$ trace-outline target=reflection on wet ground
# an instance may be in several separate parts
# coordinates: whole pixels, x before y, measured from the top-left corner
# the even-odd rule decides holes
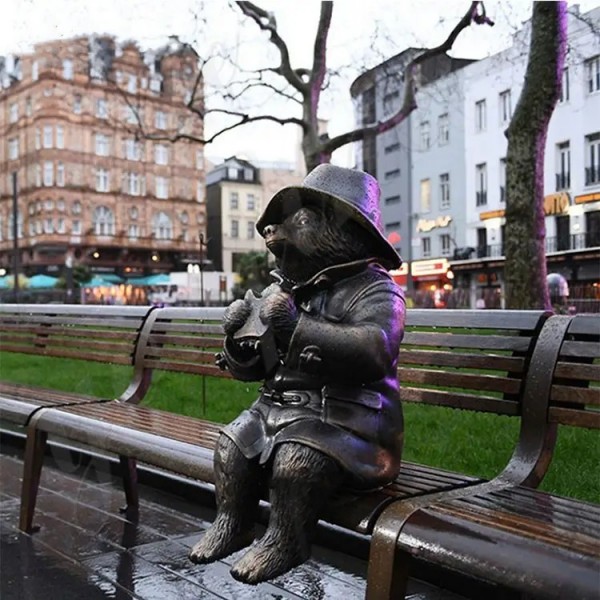
[[[22,461],[20,451],[3,443],[0,456],[0,566],[1,572],[0,597],[4,600],[85,600],[110,599],[179,600],[212,598],[233,599],[362,599],[365,592],[366,562],[331,549],[315,546],[311,561],[272,581],[253,587],[236,582],[228,572],[237,555],[211,565],[195,566],[187,560],[188,550],[200,537],[214,516],[213,509],[195,505],[177,496],[146,486],[140,486],[141,506],[138,522],[127,518],[118,511],[124,498],[118,480],[111,476],[107,465],[100,459],[93,460],[83,473],[75,469],[66,454],[44,468],[35,522],[42,529],[31,536],[22,534],[17,529]],[[459,597],[415,581],[409,597],[414,600],[451,600]]]

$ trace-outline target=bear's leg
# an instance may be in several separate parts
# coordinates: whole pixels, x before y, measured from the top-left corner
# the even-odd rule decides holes
[[[190,550],[189,559],[194,563],[203,564],[215,561],[249,545],[254,540],[254,525],[259,502],[264,469],[258,464],[258,459],[248,460],[225,434],[220,435],[215,452],[215,488],[218,511],[216,519],[200,541]]]
[[[340,468],[333,459],[312,448],[297,443],[286,443],[277,447],[273,464],[270,495],[271,509],[269,524],[263,537],[232,567],[231,574],[236,579],[252,585],[275,577],[306,561],[310,555],[310,538],[322,509],[330,498],[333,492],[342,482],[343,474]]]

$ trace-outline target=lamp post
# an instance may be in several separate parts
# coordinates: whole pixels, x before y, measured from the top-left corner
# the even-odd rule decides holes
[[[12,182],[13,194],[12,211],[13,221],[12,225],[13,243],[13,269],[14,289],[13,287],[14,302],[18,304],[19,292],[19,257],[18,234],[18,207],[17,184],[17,173],[15,170],[12,174]]]
[[[208,241],[205,241],[204,234],[200,232],[199,237],[200,259],[199,263],[200,277],[200,294],[201,306],[204,306],[204,280],[203,276],[204,270],[204,249],[207,247]]]
[[[66,293],[66,303],[69,304],[73,303],[73,257],[70,251],[68,251],[65,257],[65,271]]]

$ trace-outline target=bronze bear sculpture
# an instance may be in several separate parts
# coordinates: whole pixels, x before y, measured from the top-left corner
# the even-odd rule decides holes
[[[253,543],[258,502],[268,485],[271,510],[267,530],[232,567],[231,574],[236,579],[253,585],[275,577],[309,559],[311,535],[325,506],[340,488],[369,490],[389,483],[399,472],[404,427],[396,372],[398,352],[404,329],[405,304],[402,292],[386,270],[401,265],[400,257],[380,232],[379,187],[376,180],[364,172],[321,164],[298,186],[283,188],[272,198],[256,226],[276,260],[277,268],[272,274],[274,281],[256,302],[250,296],[230,304],[222,321],[226,335],[222,362],[237,379],[264,381],[258,400],[222,431],[214,455],[218,517],[191,553],[189,559],[198,564],[213,562]],[[266,330],[259,342],[243,334],[252,319]]]

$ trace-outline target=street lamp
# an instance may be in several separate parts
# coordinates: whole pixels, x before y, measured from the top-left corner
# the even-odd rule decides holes
[[[201,306],[204,306],[204,280],[203,276],[204,270],[204,250],[207,246],[208,240],[205,241],[204,234],[201,232],[199,235],[200,261],[199,260],[200,280],[200,290]]]
[[[66,303],[69,304],[73,303],[73,269],[72,271],[73,263],[73,257],[70,251],[66,253],[65,260],[65,271],[66,293]]]

